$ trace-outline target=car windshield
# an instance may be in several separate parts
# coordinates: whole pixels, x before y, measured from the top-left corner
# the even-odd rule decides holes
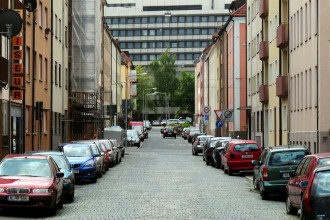
[[[315,174],[315,177],[313,182],[312,191],[312,195],[314,195],[318,197],[329,196],[330,196],[330,186],[329,188],[330,182],[330,171],[322,171],[324,172],[319,172]]]
[[[106,148],[107,149],[111,149],[110,143],[107,141],[102,141],[101,144],[103,144]]]
[[[127,136],[129,137],[133,137],[137,136],[137,134],[135,130],[127,130]]]
[[[234,151],[235,152],[243,152],[258,151],[260,150],[257,144],[237,144],[236,146],[235,144]]]
[[[92,157],[91,152],[88,146],[70,145],[65,145],[63,149],[64,152],[67,157]]]
[[[279,166],[290,165],[297,165],[305,155],[308,155],[308,152],[305,150],[295,151],[289,150],[291,151],[285,151],[273,152],[269,159],[269,165]]]
[[[201,137],[198,139],[202,142],[206,142],[210,137]]]
[[[2,163],[0,165],[0,176],[22,176],[43,177],[52,177],[51,173],[50,166],[47,159],[40,159],[24,158],[14,159],[10,158],[8,159],[4,159]]]
[[[214,140],[210,142],[210,147],[215,147],[215,146],[219,140]]]
[[[323,158],[319,159],[318,164],[318,166],[321,166],[330,165],[330,157],[328,158]]]
[[[70,169],[66,160],[63,155],[50,155],[55,161],[59,168],[67,170],[71,170]]]

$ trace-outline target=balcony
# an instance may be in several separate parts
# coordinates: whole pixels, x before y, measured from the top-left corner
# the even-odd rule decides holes
[[[277,33],[276,37],[277,37],[276,41],[277,43],[277,47],[282,49],[286,47],[287,47],[288,43],[288,25],[285,23],[281,24],[277,29]]]
[[[267,61],[269,56],[268,45],[268,41],[261,41],[259,47],[259,59],[263,61]]]
[[[268,89],[268,85],[260,85],[259,90],[259,101],[264,104],[267,104],[269,99]]]
[[[268,17],[268,11],[269,13],[268,4],[268,0],[260,0],[259,7],[260,7],[259,12],[259,14],[260,18],[264,19]]]
[[[288,77],[286,76],[279,76],[276,80],[276,96],[283,98],[287,97],[288,95]]]

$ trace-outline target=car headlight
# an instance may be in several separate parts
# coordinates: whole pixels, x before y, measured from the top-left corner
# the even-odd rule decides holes
[[[94,162],[90,162],[86,163],[84,167],[93,167],[94,166]]]
[[[52,193],[55,191],[53,189],[49,188],[45,189],[34,189],[33,188],[32,193]]]
[[[0,193],[2,193],[6,190],[4,188],[0,188]]]

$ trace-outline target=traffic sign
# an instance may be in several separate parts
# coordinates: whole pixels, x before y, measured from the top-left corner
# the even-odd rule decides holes
[[[210,107],[208,106],[204,106],[203,109],[203,114],[205,115],[209,115],[210,111]]]
[[[222,126],[223,125],[221,120],[218,120],[216,123],[216,128],[221,128]]]
[[[214,110],[215,113],[217,117],[217,119],[221,120],[222,116],[222,111],[220,110]]]
[[[205,121],[209,120],[209,115],[204,115],[204,119]]]
[[[234,121],[234,110],[232,109],[225,109],[227,110],[223,110],[222,115],[223,113],[223,121]]]

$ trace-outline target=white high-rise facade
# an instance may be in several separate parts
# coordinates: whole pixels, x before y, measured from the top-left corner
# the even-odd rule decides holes
[[[114,38],[118,39],[121,50],[128,50],[133,61],[134,65],[139,65],[146,66],[152,61],[159,56],[168,48],[170,53],[175,54],[177,59],[176,64],[182,70],[194,71],[194,61],[199,59],[201,53],[208,45],[212,43],[212,33],[217,33],[223,24],[228,20],[229,12],[226,6],[233,2],[230,0],[224,0],[220,1],[210,0],[171,0],[167,1],[153,0],[132,0],[128,1],[118,0],[110,0],[105,8],[105,20]]]

